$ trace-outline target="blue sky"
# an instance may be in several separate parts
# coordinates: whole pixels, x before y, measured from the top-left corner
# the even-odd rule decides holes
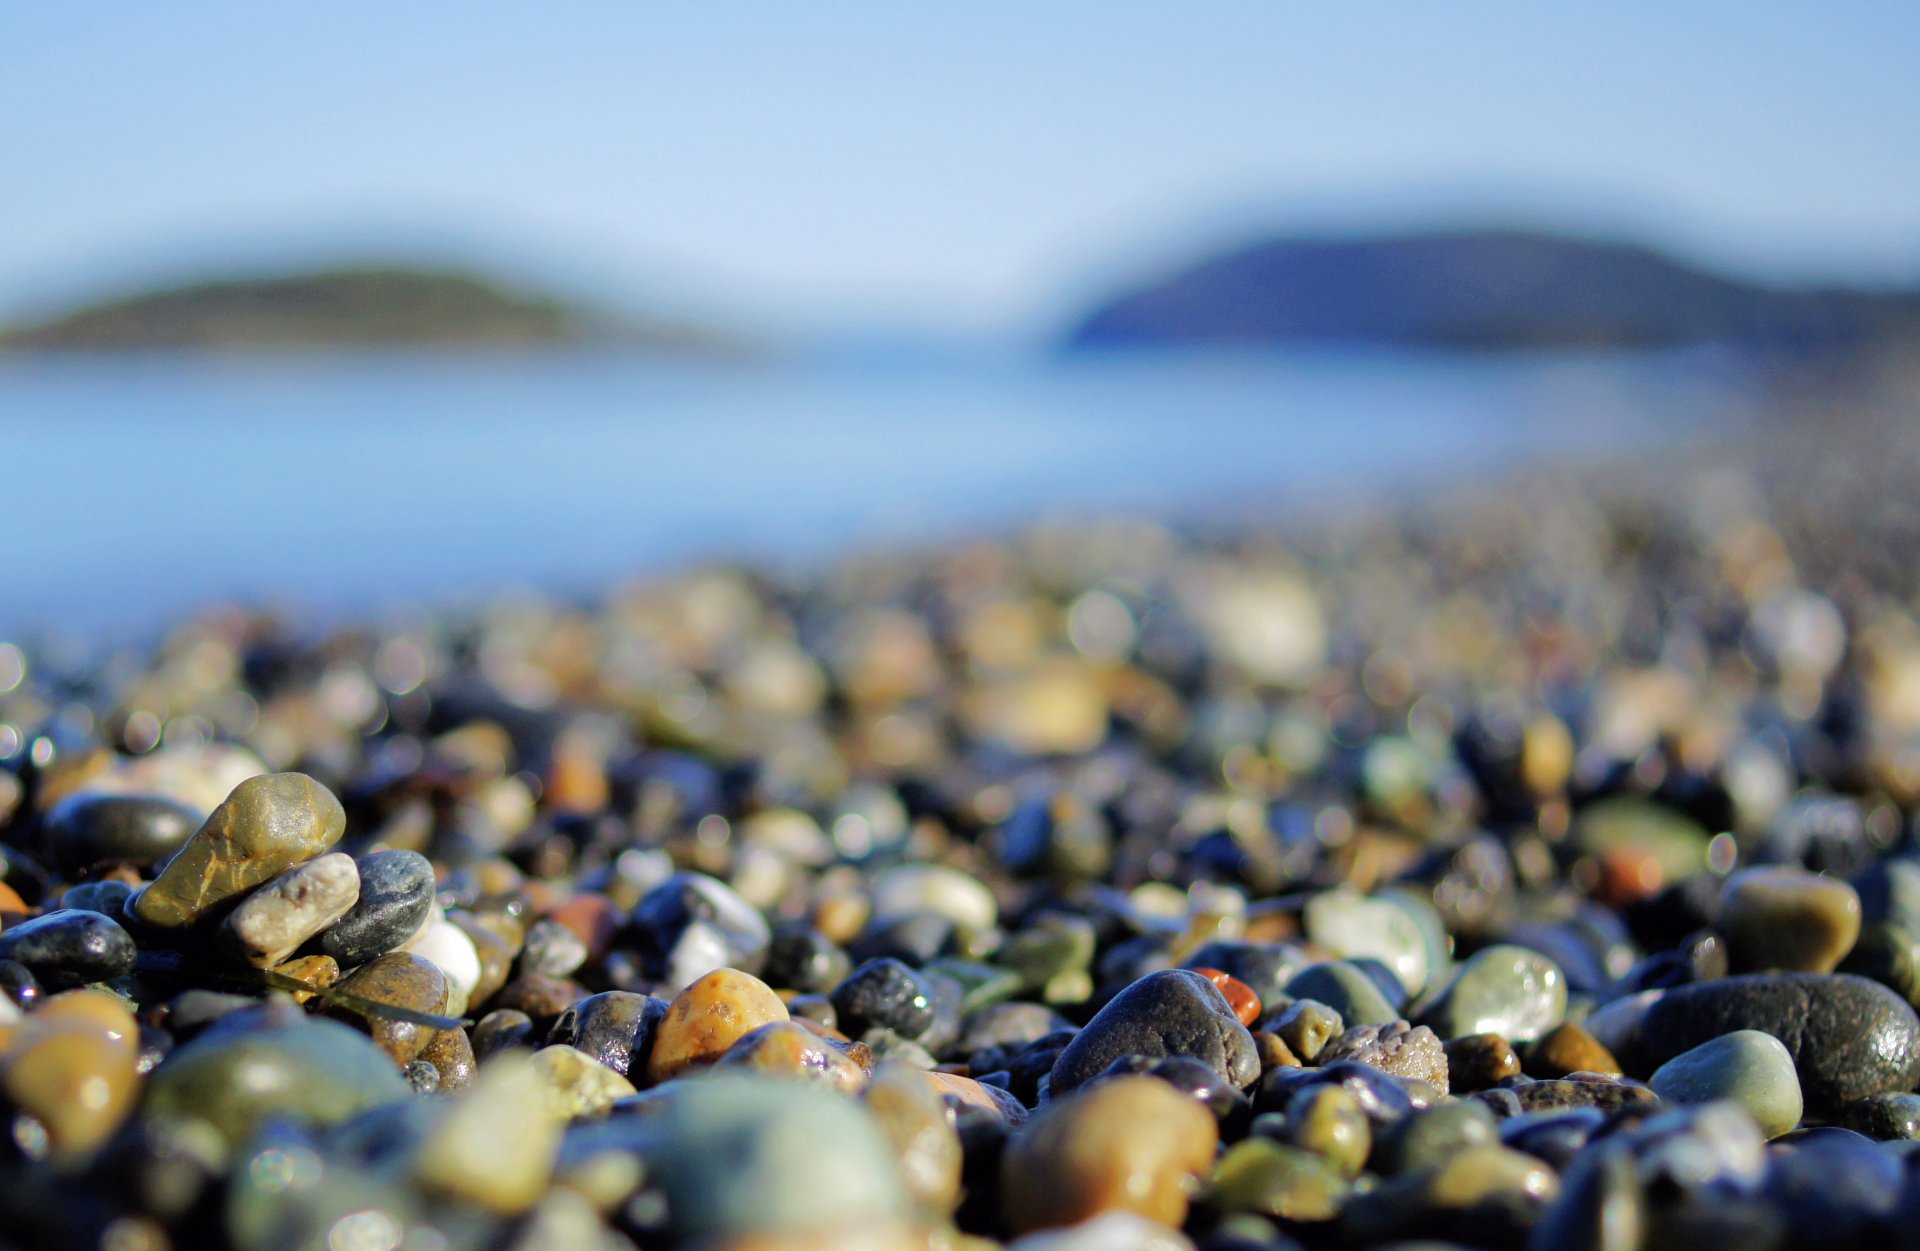
[[[0,312],[144,275],[370,248],[503,258],[640,298],[798,324],[915,321],[981,328],[1046,322],[1107,282],[1269,223],[1279,226],[1529,214],[1651,236],[1725,265],[1795,279],[1920,279],[1920,4],[1491,4],[1259,3],[675,4],[30,4],[0,7]]]

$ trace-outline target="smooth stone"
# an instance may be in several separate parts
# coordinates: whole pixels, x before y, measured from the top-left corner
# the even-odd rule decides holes
[[[1193,1242],[1184,1235],[1159,1223],[1129,1212],[1111,1211],[1071,1226],[1028,1233],[1007,1244],[1007,1251],[1195,1251]]]
[[[1345,1025],[1340,1014],[1329,1006],[1311,998],[1302,998],[1294,1000],[1270,1018],[1267,1028],[1284,1043],[1299,1063],[1315,1063],[1326,1045],[1345,1031]]]
[[[1003,1125],[1013,1127],[1022,1124],[1029,1116],[1029,1109],[1008,1091],[973,1079],[936,1071],[920,1071],[919,1076],[936,1094],[949,1101],[956,1110],[971,1109],[986,1113]]]
[[[125,907],[134,892],[134,888],[121,880],[106,879],[98,881],[82,883],[68,888],[60,897],[60,907],[98,912],[120,923],[125,917]]]
[[[817,928],[804,922],[789,921],[774,925],[762,978],[775,988],[818,994],[827,994],[851,973],[852,963],[846,952]]]
[[[1076,1223],[1103,1212],[1124,1209],[1177,1229],[1185,1220],[1190,1186],[1209,1171],[1218,1139],[1216,1121],[1204,1107],[1156,1078],[1127,1076],[1102,1082],[1045,1106],[1009,1143],[1001,1167],[1002,1204],[1006,1218],[1017,1232]]]
[[[1920,1094],[1903,1092],[1873,1095],[1849,1104],[1841,1110],[1838,1121],[1841,1126],[1878,1141],[1907,1141],[1920,1139]]]
[[[361,966],[338,983],[336,991],[376,1003],[428,1014],[439,1014],[447,1008],[448,984],[440,970],[430,962],[406,952],[391,952]],[[413,1022],[344,1007],[331,1010],[333,1015],[362,1022],[375,1043],[399,1066],[417,1058],[436,1030]]]
[[[1365,1165],[1372,1146],[1371,1125],[1357,1097],[1343,1086],[1332,1084],[1308,1086],[1294,1095],[1285,1112],[1285,1139],[1292,1145],[1325,1158],[1348,1178],[1358,1177]]]
[[[1476,1097],[1485,1099],[1502,1095],[1511,1097],[1521,1113],[1587,1108],[1596,1108],[1610,1112],[1625,1108],[1655,1106],[1659,1101],[1657,1095],[1646,1086],[1602,1079],[1597,1075],[1590,1075],[1593,1080],[1582,1080],[1578,1077],[1538,1081],[1482,1092]]]
[[[124,863],[145,871],[176,853],[198,829],[206,817],[204,811],[162,796],[81,792],[63,798],[48,811],[43,821],[43,846],[52,865],[71,879],[106,865]]]
[[[26,968],[49,992],[122,977],[135,969],[139,954],[135,941],[124,928],[102,913],[65,908],[15,925],[0,933],[0,960],[12,961]]]
[[[469,1010],[488,1003],[503,990],[510,977],[517,949],[514,943],[470,914],[455,911],[445,918],[463,933],[473,945],[479,965],[480,975],[468,997]]]
[[[1647,1004],[1639,1022],[1638,1043],[1644,1063],[1655,1067],[1716,1037],[1742,1029],[1758,1030],[1781,1041],[1795,1061],[1807,1113],[1817,1117],[1831,1116],[1847,1103],[1877,1093],[1911,1090],[1920,1083],[1920,1019],[1903,999],[1883,986],[1849,974],[1782,974],[1740,976],[1667,990]]]
[[[1349,1061],[1344,1061],[1317,1067],[1276,1069],[1263,1076],[1254,1097],[1256,1112],[1282,1111],[1288,1106],[1297,1091],[1313,1085],[1336,1084],[1345,1087],[1359,1100],[1362,1108],[1377,1128],[1397,1121],[1411,1112],[1430,1106],[1441,1098],[1436,1091],[1420,1082],[1397,1078],[1370,1067]]]
[[[1217,987],[1204,976],[1187,970],[1162,970],[1137,980],[1102,1008],[1061,1052],[1050,1071],[1049,1088],[1056,1098],[1093,1078],[1122,1056],[1189,1056],[1208,1065],[1238,1087],[1247,1087],[1261,1075],[1258,1053],[1248,1030],[1239,1021]]]
[[[224,936],[229,948],[255,967],[271,967],[287,961],[303,943],[347,913],[359,896],[359,875],[352,857],[335,851],[295,867],[250,892],[227,917]]]
[[[311,955],[292,959],[273,967],[274,973],[316,989],[327,989],[336,985],[342,974],[336,961],[326,955]],[[296,1002],[305,1004],[314,998],[315,990],[291,990]]]
[[[142,921],[168,929],[189,926],[233,899],[294,865],[327,852],[344,833],[345,813],[337,797],[305,774],[283,773],[254,777],[240,783],[133,902],[133,910]]]
[[[1530,949],[1498,943],[1482,950],[1464,962],[1433,1004],[1420,1014],[1420,1022],[1429,1025],[1444,1041],[1475,1034],[1495,1033],[1515,1043],[1534,1040],[1564,1019],[1568,1003],[1566,980],[1552,960]]]
[[[563,1124],[550,1107],[548,1079],[530,1057],[513,1052],[499,1057],[477,1076],[462,1098],[445,1101],[445,1110],[415,1153],[411,1172],[424,1188],[459,1202],[474,1204],[505,1217],[529,1211],[546,1191],[561,1141]]]
[[[588,996],[564,1011],[555,1022],[547,1037],[548,1044],[573,1046],[630,1079],[642,1078],[657,1026],[669,1009],[668,1002],[657,997],[616,989]]]
[[[1565,1077],[1576,1072],[1620,1074],[1623,1070],[1614,1056],[1580,1025],[1566,1021],[1543,1035],[1528,1049],[1526,1070],[1530,1076],[1549,1079]]]
[[[818,1082],[848,1093],[857,1093],[867,1084],[868,1073],[851,1050],[844,1050],[795,1021],[774,1021],[761,1025],[736,1040],[716,1062],[716,1067],[731,1070],[746,1070],[768,1075]],[[854,1043],[849,1045],[866,1053],[864,1044]]]
[[[904,1038],[919,1038],[935,1023],[934,989],[923,975],[895,958],[867,961],[831,992],[831,998],[842,1030],[855,1038],[876,1027],[887,1029]]]
[[[174,1050],[148,1078],[142,1110],[143,1117],[195,1117],[207,1121],[231,1143],[241,1142],[268,1118],[283,1117],[313,1125],[338,1125],[366,1109],[409,1097],[408,1086],[390,1057],[360,1032],[340,1022],[311,1017],[285,1003],[250,1008],[229,1014],[188,1043]]]
[[[766,1023],[790,1020],[786,1007],[773,990],[751,974],[733,968],[719,968],[705,974],[675,996],[656,1028],[646,1067],[648,1082],[664,1082],[690,1069],[714,1064],[741,1038]]]
[[[633,922],[643,936],[649,969],[668,992],[676,994],[714,969],[729,967],[756,975],[763,969],[771,937],[769,923],[759,910],[720,880],[694,872],[677,872],[647,892],[634,909]]]
[[[1285,993],[1295,999],[1311,999],[1327,1005],[1339,1014],[1345,1026],[1388,1023],[1400,1018],[1400,1013],[1391,1003],[1374,980],[1353,964],[1342,961],[1327,961],[1309,965],[1288,981]]]
[[[1306,940],[1342,959],[1374,958],[1386,965],[1408,993],[1417,993],[1425,986],[1429,973],[1427,940],[1418,923],[1397,900],[1371,899],[1350,889],[1340,888],[1319,892],[1308,900],[1301,917]]]
[[[532,1058],[533,1067],[543,1081],[549,1109],[553,1116],[564,1120],[599,1112],[620,1099],[637,1093],[635,1086],[625,1077],[576,1048],[565,1046],[549,1046],[536,1051]]]
[[[1372,1161],[1378,1171],[1389,1174],[1435,1167],[1466,1147],[1498,1144],[1498,1123],[1492,1112],[1477,1100],[1456,1099],[1409,1115],[1393,1125],[1381,1140]]]
[[[473,939],[461,928],[442,918],[434,917],[400,950],[427,961],[442,973],[448,987],[447,1012],[453,1015],[463,1015],[484,974],[481,961]]]
[[[541,919],[529,927],[518,959],[520,970],[555,977],[569,977],[587,962],[589,953],[586,943],[568,927],[550,919]],[[475,961],[476,983],[478,970],[476,954]]]
[[[1328,1064],[1351,1060],[1397,1076],[1425,1081],[1443,1095],[1449,1092],[1449,1072],[1447,1055],[1440,1041],[1427,1026],[1410,1026],[1404,1020],[1388,1024],[1355,1026],[1326,1044],[1317,1057],[1319,1063]]]
[[[964,1157],[963,1146],[949,1118],[945,1101],[926,1083],[920,1071],[884,1064],[867,1084],[862,1098],[888,1143],[906,1191],[919,1207],[937,1218],[951,1214],[960,1198]]]
[[[1744,870],[1729,877],[1722,890],[1717,928],[1726,936],[1735,971],[1783,970],[1822,973],[1832,971],[1853,947],[1862,926],[1862,905],[1858,894],[1848,883],[1793,867],[1771,866]]]
[[[0,1059],[0,1087],[12,1107],[33,1117],[44,1129],[52,1158],[64,1166],[85,1161],[109,1140],[133,1108],[140,1091],[137,1068],[139,1030],[130,1012],[117,998],[101,991],[81,990],[51,997],[20,1027]]]
[[[1215,968],[1246,985],[1265,1004],[1276,1004],[1283,998],[1288,980],[1310,962],[1300,949],[1289,944],[1247,942],[1231,940],[1213,940],[1192,951],[1180,964],[1189,969]]]
[[[411,850],[391,849],[365,853],[354,860],[360,881],[358,899],[345,915],[319,937],[320,951],[334,957],[344,967],[353,967],[400,948],[422,930],[434,908],[435,876],[430,860]]]
[[[1746,1028],[1718,1037],[1671,1059],[1654,1072],[1649,1083],[1663,1101],[1680,1104],[1695,1104],[1729,1098],[1747,1109],[1768,1139],[1780,1136],[1798,1126],[1804,1108],[1793,1056],[1776,1037]]]
[[[1469,1034],[1444,1043],[1449,1067],[1450,1088],[1453,1092],[1468,1093],[1489,1088],[1521,1073],[1522,1067],[1519,1057],[1512,1045],[1498,1034]]]
[[[651,1182],[665,1200],[661,1234],[675,1246],[726,1245],[758,1235],[840,1235],[895,1225],[913,1211],[888,1141],[876,1121],[859,1102],[813,1085],[756,1076],[715,1074],[673,1084],[651,1105],[637,1146]]]
[[[1631,1151],[1618,1144],[1603,1144],[1584,1153],[1562,1177],[1562,1192],[1528,1233],[1527,1251],[1641,1251],[1648,1224],[1647,1197]]]
[[[444,1093],[456,1093],[468,1088],[477,1070],[477,1062],[470,1039],[465,1029],[444,1029],[436,1032],[419,1054],[417,1061],[432,1065],[438,1075],[437,1089]]]
[[[1017,1046],[1035,1041],[1068,1025],[1058,1013],[1045,1005],[1022,1001],[995,1003],[968,1018],[954,1049],[958,1055],[969,1056],[988,1047]]]
[[[471,1037],[472,1048],[477,1060],[483,1062],[498,1052],[518,1047],[531,1047],[536,1044],[534,1022],[526,1013],[516,1010],[504,1009],[490,1012],[474,1025]]]
[[[976,931],[992,930],[998,923],[998,905],[989,887],[961,869],[935,864],[913,864],[887,869],[875,877],[870,888],[875,918],[924,911],[938,913],[961,927]]]
[[[1337,1216],[1352,1186],[1348,1176],[1330,1160],[1313,1152],[1259,1137],[1245,1139],[1227,1151],[1213,1171],[1205,1194],[1210,1208],[1229,1213],[1256,1213],[1291,1221],[1307,1223],[1328,1221]]]

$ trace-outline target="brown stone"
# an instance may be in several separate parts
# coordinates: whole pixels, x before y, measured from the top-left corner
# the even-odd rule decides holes
[[[338,963],[332,956],[322,954],[296,958],[275,966],[273,972],[321,990],[331,988],[338,983],[341,973]],[[304,1004],[314,998],[314,991],[291,991],[296,1002]]]
[[[447,914],[448,921],[464,932],[473,943],[480,963],[481,975],[467,1002],[469,1012],[485,1004],[501,991],[509,979],[520,939],[511,940],[499,931],[505,927],[486,924],[479,916],[454,910]]]
[[[1624,1072],[1612,1053],[1582,1026],[1568,1021],[1554,1028],[1531,1045],[1526,1056],[1525,1069],[1529,1076],[1544,1079],[1563,1078],[1578,1072],[1618,1075]]]
[[[848,1093],[857,1093],[867,1082],[868,1070],[844,1049],[791,1021],[773,1021],[754,1029],[734,1042],[717,1062],[720,1067],[745,1069],[773,1075],[820,1082]]]
[[[378,1003],[422,1013],[437,1014],[445,1010],[449,988],[443,973],[431,962],[407,952],[392,952],[368,962],[340,981],[338,991]],[[365,1024],[374,1042],[400,1065],[417,1058],[436,1032],[432,1027],[372,1013],[362,1014],[346,1009],[335,1009],[335,1015]]]
[[[170,928],[186,927],[290,867],[328,851],[344,833],[345,813],[336,796],[304,773],[258,775],[239,784],[132,903],[134,914],[149,924]]]
[[[933,1216],[951,1214],[959,1199],[963,1158],[962,1144],[950,1120],[944,1100],[923,1080],[922,1071],[897,1064],[882,1065],[862,1096],[893,1150],[903,1182],[915,1202]]]
[[[1454,1039],[1444,1044],[1449,1070],[1450,1089],[1452,1093],[1468,1093],[1489,1088],[1521,1072],[1521,1063],[1512,1045],[1504,1038],[1495,1034],[1474,1034]]]
[[[716,1063],[734,1043],[764,1024],[789,1020],[788,1011],[775,992],[758,978],[736,969],[720,967],[697,979],[674,998],[657,1028],[646,1068],[651,1082],[665,1081],[691,1068]]]
[[[476,1066],[476,1061],[470,1039],[465,1029],[449,1029],[436,1032],[417,1057],[433,1064],[440,1075],[439,1091],[444,1092],[459,1092],[471,1084]]]

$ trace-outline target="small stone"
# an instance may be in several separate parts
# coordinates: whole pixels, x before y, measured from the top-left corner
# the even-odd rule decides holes
[[[663,1082],[687,1070],[716,1063],[736,1041],[766,1023],[791,1019],[785,1007],[773,990],[753,976],[738,969],[722,968],[710,971],[679,992],[656,1028],[646,1070],[649,1082]]]
[[[1075,1223],[1109,1210],[1127,1210],[1176,1228],[1185,1221],[1189,1187],[1210,1168],[1218,1135],[1216,1123],[1204,1107],[1155,1078],[1128,1076],[1101,1082],[1082,1092],[1049,1104],[1025,1126],[1007,1148],[1001,1169],[1002,1200],[1006,1217],[1017,1232]]]
[[[1920,1019],[1903,999],[1883,986],[1852,975],[1782,974],[1740,976],[1674,988],[1651,1000],[1639,1019],[1638,1049],[1648,1067],[1661,1064],[1712,1039],[1740,1029],[1758,1030],[1780,1040],[1794,1059],[1807,1112],[1818,1117],[1830,1116],[1847,1103],[1871,1094],[1910,1090],[1920,1083]]]
[[[1583,1154],[1564,1175],[1561,1194],[1532,1228],[1527,1245],[1529,1251],[1637,1251],[1644,1245],[1648,1221],[1646,1192],[1631,1151],[1617,1144],[1605,1144]]]
[[[1341,1085],[1323,1084],[1305,1088],[1294,1095],[1286,1109],[1286,1140],[1294,1146],[1323,1157],[1347,1178],[1357,1177],[1364,1168],[1372,1143],[1370,1124],[1357,1098]]]
[[[338,964],[332,957],[323,955],[312,955],[289,960],[273,967],[273,972],[279,975],[318,989],[328,989],[337,984],[341,975]],[[314,996],[314,990],[295,990],[290,992],[298,1003],[308,1003]]]
[[[1483,1033],[1463,1036],[1445,1043],[1451,1089],[1455,1092],[1464,1093],[1487,1089],[1521,1073],[1521,1062],[1514,1048],[1507,1040],[1496,1034]]]
[[[1393,899],[1370,899],[1350,889],[1338,888],[1317,893],[1307,902],[1301,918],[1307,941],[1342,959],[1375,958],[1385,964],[1409,993],[1418,993],[1426,984],[1428,973],[1427,942],[1414,918]]]
[[[449,987],[445,1012],[459,1016],[465,1012],[484,972],[473,940],[462,929],[443,919],[434,917],[401,950],[429,962],[442,973]]]
[[[125,921],[125,908],[135,889],[125,882],[111,879],[104,880],[82,883],[68,888],[60,897],[60,907],[70,909],[81,909],[100,913],[119,923]],[[6,899],[0,897],[0,914],[13,910]]]
[[[358,899],[359,877],[353,858],[338,852],[326,854],[289,870],[249,893],[227,917],[224,936],[229,948],[255,967],[271,967],[287,961],[304,942],[342,917]]]
[[[867,1070],[851,1052],[816,1034],[795,1021],[775,1021],[759,1026],[735,1041],[717,1061],[718,1067],[749,1070],[769,1075],[817,1081],[848,1093],[858,1093],[867,1083]],[[852,1043],[847,1046],[869,1054],[864,1044]]]
[[[1289,1004],[1270,1020],[1269,1028],[1298,1059],[1294,1063],[1314,1063],[1328,1043],[1343,1033],[1345,1026],[1340,1013],[1316,1000],[1301,997]]]
[[[474,1025],[470,1041],[477,1061],[483,1062],[497,1052],[518,1047],[530,1047],[535,1043],[535,1024],[525,1012],[509,1009],[490,1012]]]
[[[712,970],[727,967],[756,975],[764,966],[771,935],[769,925],[760,911],[723,882],[703,874],[680,871],[651,889],[634,909],[633,923],[643,936],[648,967],[667,991],[676,994]]]
[[[1449,1092],[1448,1059],[1442,1044],[1429,1028],[1398,1021],[1385,1025],[1362,1025],[1346,1031],[1323,1048],[1317,1060],[1323,1065],[1352,1060],[1397,1076],[1425,1081],[1443,1095]]]
[[[468,1034],[464,1029],[438,1030],[419,1055],[418,1060],[432,1065],[439,1075],[438,1090],[444,1093],[456,1093],[463,1090],[471,1083],[477,1068],[477,1063]]]
[[[644,1078],[646,1059],[651,1049],[658,1024],[668,1011],[668,1002],[657,997],[615,990],[589,996],[568,1007],[556,1020],[547,1037],[548,1044],[573,1046],[632,1080]]]
[[[511,1216],[530,1210],[546,1190],[560,1144],[563,1122],[552,1113],[548,1077],[532,1059],[517,1053],[503,1055],[487,1066],[461,1098],[446,1101],[446,1110],[418,1148],[413,1161],[413,1173],[424,1187],[457,1201],[475,1204],[500,1215]]]
[[[1390,1128],[1370,1161],[1378,1172],[1389,1174],[1433,1168],[1467,1147],[1498,1144],[1498,1122],[1484,1103],[1469,1099],[1456,1099],[1407,1116]]]
[[[1552,1169],[1532,1156],[1497,1146],[1474,1146],[1456,1153],[1423,1179],[1422,1195],[1430,1205],[1444,1209],[1469,1209],[1501,1196],[1516,1196],[1544,1205],[1559,1195],[1559,1179]]]
[[[1841,1111],[1837,1124],[1878,1141],[1904,1141],[1920,1139],[1920,1094],[1902,1092],[1873,1095],[1846,1105]]]
[[[280,1117],[315,1125],[336,1125],[371,1107],[408,1097],[408,1088],[392,1059],[350,1025],[309,1016],[282,1002],[235,1011],[169,1055],[148,1079],[142,1115],[197,1117],[211,1124],[231,1143],[243,1142],[265,1120]]]
[[[64,1165],[90,1158],[113,1134],[133,1108],[140,1090],[137,1073],[138,1027],[124,1005],[115,997],[100,991],[80,990],[50,997],[17,1031],[0,1059],[0,1087],[13,1107],[33,1117],[44,1128],[53,1158]]]
[[[113,979],[133,971],[140,954],[132,937],[119,924],[101,913],[66,908],[13,926],[0,933],[0,959],[15,962],[31,972],[34,978],[50,992]]]
[[[1660,1102],[1655,1093],[1645,1086],[1593,1075],[1577,1075],[1570,1078],[1539,1081],[1483,1092],[1479,1097],[1484,1099],[1501,1095],[1510,1096],[1522,1113],[1585,1108],[1596,1108],[1606,1112],[1632,1107],[1650,1107]]]
[[[1071,1226],[1030,1233],[1009,1243],[1006,1251],[1194,1251],[1194,1244],[1184,1235],[1161,1224],[1129,1212],[1112,1211]]]
[[[517,948],[513,942],[468,913],[455,911],[448,914],[446,919],[463,933],[473,945],[480,968],[480,975],[468,997],[469,1010],[488,1003],[502,990],[510,978]]]
[[[529,927],[519,958],[519,967],[524,971],[555,977],[568,977],[586,963],[588,956],[587,946],[571,929],[552,919],[541,919]]]
[[[1050,1073],[1050,1089],[1056,1098],[1104,1071],[1114,1060],[1127,1055],[1159,1056],[1186,1055],[1205,1063],[1240,1088],[1248,1086],[1260,1076],[1259,1058],[1250,1035],[1215,986],[1203,976],[1187,970],[1162,970],[1135,981],[1099,1011],[1060,1053]]]
[[[933,989],[922,975],[897,959],[887,958],[864,963],[832,992],[832,1000],[842,1029],[855,1038],[873,1027],[886,1028],[903,1038],[919,1038],[934,1024]]]
[[[998,922],[998,908],[992,892],[976,878],[957,868],[935,864],[913,864],[888,869],[877,876],[871,887],[874,917],[883,917],[923,911],[937,912],[959,926],[976,931],[992,930]]]
[[[1270,1031],[1257,1029],[1251,1031],[1259,1058],[1262,1074],[1273,1068],[1300,1066],[1302,1062],[1283,1039]]]
[[[353,967],[401,947],[417,934],[433,912],[435,879],[432,863],[415,851],[392,849],[365,853],[354,860],[359,878],[359,895],[354,905],[319,937],[320,950],[336,959],[344,967]]]
[[[1695,1104],[1730,1098],[1746,1108],[1769,1139],[1796,1128],[1803,1112],[1802,1095],[1792,1056],[1778,1039],[1756,1030],[1737,1030],[1705,1043],[1668,1061],[1652,1075],[1650,1085],[1663,1100],[1681,1104]]]
[[[536,974],[523,974],[511,980],[489,1001],[497,1008],[521,1011],[531,1017],[542,1030],[549,1029],[555,1020],[570,1006],[586,996],[587,992],[577,984],[567,979],[558,979]]]
[[[1579,1072],[1619,1075],[1623,1071],[1614,1056],[1580,1025],[1567,1022],[1553,1028],[1534,1042],[1528,1051],[1526,1070],[1530,1076],[1544,1079],[1561,1078]]]
[[[282,773],[257,776],[240,783],[133,902],[133,910],[144,922],[165,928],[186,927],[291,866],[326,852],[344,833],[345,812],[330,791],[302,773]]]
[[[845,951],[817,928],[804,922],[790,921],[774,926],[762,978],[776,988],[824,995],[844,980],[852,970],[851,962]]]
[[[377,1003],[426,1014],[440,1014],[446,1009],[448,990],[445,976],[432,963],[406,952],[391,952],[360,967],[337,983],[338,992]],[[363,1022],[374,1042],[400,1066],[416,1058],[435,1032],[433,1027],[370,1012],[364,1014],[349,1008],[332,1009],[335,1016]]]
[[[942,1098],[926,1083],[919,1071],[885,1064],[875,1074],[862,1096],[887,1141],[907,1192],[920,1207],[935,1217],[950,1215],[959,1199],[962,1178],[963,1150]],[[776,1024],[762,1029],[781,1028]]]
[[[1308,966],[1289,980],[1285,993],[1295,999],[1311,999],[1323,1003],[1338,1013],[1346,1026],[1365,1024],[1384,1024],[1400,1018],[1400,1013],[1389,1001],[1376,982],[1358,967],[1346,961],[1327,961]]]
[[[1215,1167],[1206,1195],[1210,1206],[1226,1212],[1250,1212],[1302,1223],[1329,1221],[1338,1215],[1352,1186],[1347,1176],[1328,1159],[1313,1152],[1254,1136],[1232,1147]]]
[[[564,1046],[549,1046],[536,1051],[532,1058],[534,1068],[545,1083],[548,1106],[553,1116],[564,1120],[599,1112],[619,1099],[638,1093],[633,1084],[610,1068],[575,1048]]]
[[[1782,970],[1821,973],[1832,972],[1853,947],[1860,933],[1862,918],[1861,898],[1848,883],[1794,867],[1772,866],[1744,870],[1729,877],[1722,890],[1718,927],[1727,938],[1730,958],[1736,971]]]
[[[80,792],[62,799],[44,816],[43,839],[49,861],[71,879],[108,865],[125,864],[144,870],[164,861],[180,849],[204,821],[204,811],[161,796]]]
[[[919,1076],[936,1093],[961,1108],[971,1108],[987,1113],[1006,1126],[1016,1126],[1028,1119],[1029,1109],[1008,1091],[968,1078],[936,1071],[920,1071]]]
[[[1472,1034],[1493,1033],[1518,1043],[1537,1038],[1564,1018],[1567,1005],[1567,982],[1556,964],[1545,956],[1520,946],[1497,944],[1480,951],[1464,962],[1433,1005],[1420,1015],[1422,1023],[1427,1024],[1443,1039],[1449,1040]]]

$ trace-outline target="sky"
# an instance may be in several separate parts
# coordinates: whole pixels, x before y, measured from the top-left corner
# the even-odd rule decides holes
[[[0,0],[0,315],[163,275],[365,253],[473,258],[658,305],[794,324],[931,324],[979,329],[1046,325],[1103,289],[1264,229],[1360,227],[1458,220],[1538,220],[1649,238],[1725,267],[1786,281],[1920,281],[1920,4],[1618,3],[1599,5],[1225,2],[715,3],[411,3],[92,5]]]

